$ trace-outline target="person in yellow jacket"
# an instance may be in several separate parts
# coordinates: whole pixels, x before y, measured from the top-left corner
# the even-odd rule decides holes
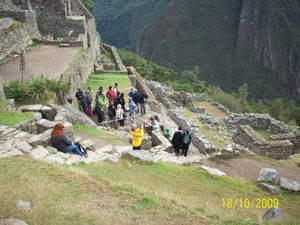
[[[132,140],[133,150],[141,150],[142,138],[144,135],[144,130],[142,126],[141,126],[138,128],[137,129],[135,125],[132,125],[131,128],[130,132]]]

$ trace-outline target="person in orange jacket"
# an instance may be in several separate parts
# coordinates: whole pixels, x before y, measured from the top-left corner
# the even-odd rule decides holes
[[[109,106],[112,102],[113,103],[115,96],[115,94],[112,88],[112,86],[109,86],[109,88],[106,94],[106,98],[107,97],[109,101]]]
[[[142,140],[143,135],[144,137],[144,130],[142,126],[140,126],[137,128],[136,129],[136,125],[132,125],[131,128],[130,132],[132,140],[133,150],[141,150]]]

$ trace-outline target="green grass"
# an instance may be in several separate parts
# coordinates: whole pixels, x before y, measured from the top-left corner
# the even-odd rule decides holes
[[[199,121],[193,113],[187,109],[185,111],[185,117],[192,120],[198,127],[200,131],[201,134],[205,136],[205,138],[215,145],[217,148],[221,149],[231,143],[231,138],[227,135],[223,135],[223,137],[222,137],[224,140],[215,139],[214,136],[215,136],[215,132],[214,130],[207,127],[200,121]],[[227,133],[227,132],[224,127],[220,127],[221,130],[222,128],[224,132],[222,133]]]
[[[23,121],[29,120],[29,119],[33,118],[33,113],[31,112],[22,113],[18,112],[9,112],[5,110],[6,105],[6,101],[4,100],[0,100],[0,124],[3,125],[9,126],[13,126]]]
[[[278,198],[280,207],[287,220],[286,224],[296,224],[299,219],[300,196],[281,191],[278,195],[274,195],[257,188],[255,184],[246,181],[228,177],[213,177],[201,169],[194,167],[186,167],[161,163],[140,163],[125,159],[117,164],[102,162],[91,164],[80,163],[74,167],[62,167],[32,160],[28,157],[20,156],[3,159],[0,159],[0,199],[1,203],[0,212],[0,218],[7,218],[13,217],[23,220],[29,224],[62,225],[85,224],[89,225],[98,224],[183,224],[262,224],[261,217],[267,209],[241,209],[236,206],[235,210],[222,208],[222,199],[255,198]],[[19,199],[31,202],[33,209],[29,212],[24,212],[16,209],[16,204]]]
[[[130,90],[131,84],[129,79],[127,75],[113,74],[91,74],[88,79],[85,86],[85,90],[87,90],[88,86],[91,86],[93,95],[93,99],[95,99],[95,97],[96,93],[101,85],[104,89],[104,90],[105,95],[107,91],[109,86],[114,86],[115,83],[118,83],[119,90],[122,94],[123,91],[125,96],[125,102],[127,99],[128,93]]]
[[[74,126],[73,124],[73,129],[75,132],[79,132],[87,134],[93,137],[100,138],[104,140],[112,142],[115,144],[119,144],[124,143],[124,139],[119,136],[113,132],[105,131],[107,130],[102,130],[94,128],[89,127],[84,125],[76,124]]]
[[[227,116],[227,113],[226,113],[210,103],[211,102],[204,101],[200,101],[198,102],[194,102],[194,105],[197,107],[201,107],[205,108],[205,113],[206,113],[214,117],[223,117]]]
[[[261,128],[253,128],[259,135],[267,141],[271,140],[270,139],[270,136],[274,134],[273,132],[268,130],[269,129]]]

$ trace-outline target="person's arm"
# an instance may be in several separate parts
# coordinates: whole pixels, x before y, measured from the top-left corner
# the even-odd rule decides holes
[[[66,137],[65,135],[61,135],[61,140],[68,145],[72,145],[72,144],[71,140]]]

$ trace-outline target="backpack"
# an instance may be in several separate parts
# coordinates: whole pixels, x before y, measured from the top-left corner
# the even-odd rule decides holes
[[[73,143],[76,145],[83,154],[87,155],[87,153],[86,149],[78,142]]]
[[[185,144],[189,144],[191,140],[190,139],[190,135],[189,134],[185,132],[183,138],[183,143]]]

